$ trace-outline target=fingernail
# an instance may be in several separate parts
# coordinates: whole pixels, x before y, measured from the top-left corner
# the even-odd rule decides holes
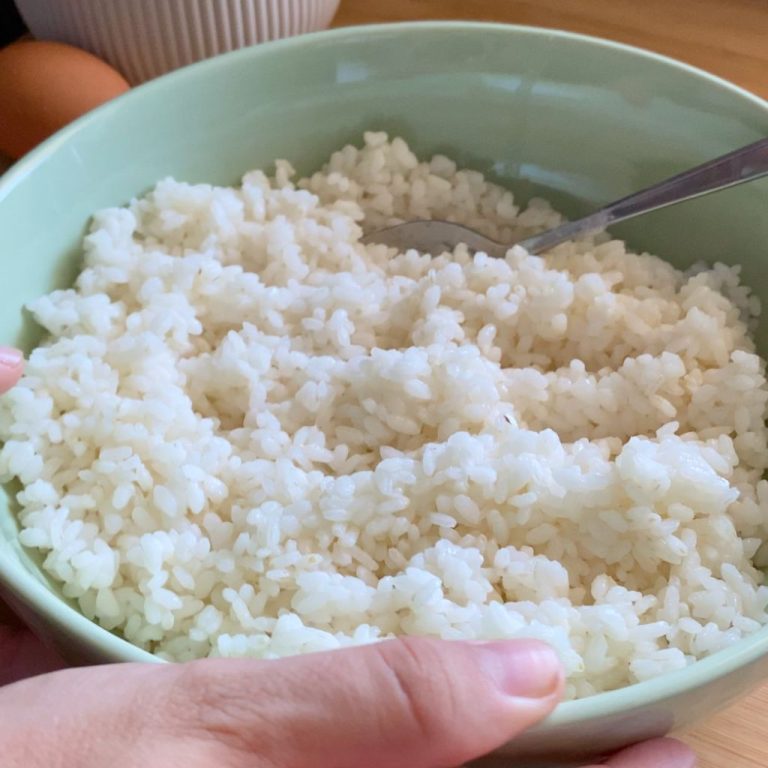
[[[492,641],[473,644],[481,665],[505,695],[517,698],[539,699],[548,697],[555,693],[559,687],[563,672],[558,656],[552,648],[543,642],[531,640],[509,640],[507,641]]]
[[[16,368],[22,363],[23,357],[22,352],[17,349],[6,347],[0,347],[0,366],[8,368]]]

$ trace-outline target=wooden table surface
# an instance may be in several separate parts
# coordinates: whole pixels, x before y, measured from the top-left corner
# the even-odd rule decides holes
[[[473,19],[552,27],[605,37],[646,48],[680,59],[726,78],[768,99],[768,0],[342,0],[334,25],[430,19]],[[768,690],[768,685],[685,737],[700,754],[699,768],[765,768],[768,764]]]

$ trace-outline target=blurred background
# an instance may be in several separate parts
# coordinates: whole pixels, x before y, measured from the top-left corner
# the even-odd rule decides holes
[[[342,0],[333,25],[430,19],[472,19],[557,28],[607,38],[650,49],[707,69],[768,99],[768,0],[386,0],[382,2],[363,0]]]
[[[604,37],[654,50],[709,70],[768,99],[768,0],[421,0],[341,0],[332,22],[332,26],[428,19],[474,19],[559,28]],[[0,0],[0,46],[10,43],[27,31],[12,0]],[[55,4],[66,5],[67,0],[55,0]]]
[[[22,35],[26,30],[21,18],[14,4],[13,0],[0,0],[0,46],[6,45]]]

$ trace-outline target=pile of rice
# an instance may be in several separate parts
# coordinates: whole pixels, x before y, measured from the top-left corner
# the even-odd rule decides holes
[[[560,246],[542,259],[512,247],[504,261],[458,249],[438,258],[358,242],[363,231],[414,217],[451,218],[510,242],[561,221],[542,200],[520,211],[511,194],[440,155],[420,163],[403,140],[369,132],[362,149],[346,146],[312,177],[298,181],[289,163],[278,161],[274,176],[250,171],[237,189],[162,181],[145,198],[97,214],[84,244],[85,266],[74,288],[37,299],[29,308],[50,335],[32,355],[22,384],[2,399],[0,477],[20,479],[22,543],[45,552],[45,568],[91,619],[168,660],[210,656],[276,657],[367,642],[402,633],[453,638],[541,637],[557,648],[567,668],[569,697],[585,696],[670,672],[730,644],[767,623],[768,589],[754,563],[768,532],[766,381],[748,329],[760,310],[733,268],[721,265],[684,272],[605,236]]]

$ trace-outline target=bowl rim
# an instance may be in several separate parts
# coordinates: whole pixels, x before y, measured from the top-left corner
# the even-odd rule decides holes
[[[275,52],[309,47],[319,40],[330,42],[399,34],[478,34],[523,35],[570,42],[611,51],[674,69],[749,102],[768,114],[768,101],[742,87],[698,67],[640,47],[589,35],[552,28],[491,22],[440,20],[345,26],[268,42],[226,53],[181,68],[144,83],[86,114],[56,133],[11,166],[0,178],[0,203],[31,173],[70,139],[111,111],[142,97],[144,93],[170,91],[182,80],[195,77],[204,71],[226,70],[232,63],[271,55]],[[546,729],[578,724],[596,718],[620,716],[696,689],[750,664],[768,653],[768,630],[767,626],[729,647],[668,674],[581,699],[562,702],[540,727]],[[42,617],[46,617],[84,646],[125,661],[160,662],[164,660],[99,626],[62,600],[23,567],[13,566],[0,556],[0,584]]]

